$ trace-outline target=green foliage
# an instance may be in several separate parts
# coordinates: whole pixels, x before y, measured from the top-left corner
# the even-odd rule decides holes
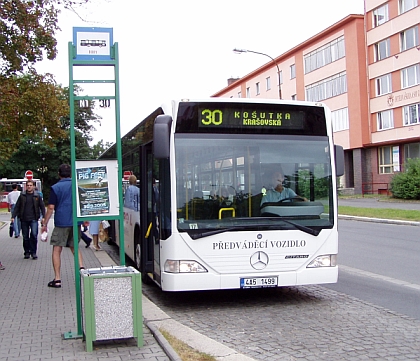
[[[310,198],[310,184],[313,177],[315,195],[315,199],[319,199],[324,198],[328,196],[329,189],[329,185],[330,177],[324,177],[320,169],[319,171],[315,170],[315,175],[313,175],[307,170],[299,170],[297,174],[298,174],[297,178],[299,183],[299,195],[304,197],[308,199]]]
[[[50,74],[41,75],[31,72],[20,76],[15,76],[8,78],[0,77],[0,163],[6,159],[15,151],[21,140],[26,137],[34,137],[43,134],[43,139],[45,143],[52,145],[52,139],[64,136],[60,121],[61,117],[68,115],[69,111],[68,101],[66,97],[65,89],[57,85]]]
[[[408,159],[405,168],[405,172],[398,173],[394,175],[390,183],[391,191],[396,198],[409,199],[420,199],[420,161],[419,157],[414,159]]]
[[[83,4],[89,2],[87,0],[0,0],[0,74],[7,76],[20,73],[29,68],[37,62],[42,61],[45,54],[47,59],[54,60],[57,54],[57,41],[55,37],[57,31],[60,30],[57,23],[58,21],[59,7],[63,6],[65,8],[74,10],[74,6]]]

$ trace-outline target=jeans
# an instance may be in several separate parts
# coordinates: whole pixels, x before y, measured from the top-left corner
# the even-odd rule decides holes
[[[36,255],[37,249],[38,224],[38,220],[26,221],[21,220],[21,224],[23,240],[23,246],[25,255],[31,254],[32,255]]]
[[[14,219],[13,228],[14,226],[14,233],[15,237],[18,237],[20,235],[21,229],[21,223],[19,217],[16,216]],[[15,207],[15,205],[14,203],[11,207],[11,212],[12,214]]]

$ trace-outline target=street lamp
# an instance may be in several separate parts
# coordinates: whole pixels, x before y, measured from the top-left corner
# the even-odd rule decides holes
[[[276,66],[277,67],[279,92],[279,99],[282,99],[281,88],[281,83],[280,70],[278,65],[274,58],[264,53],[254,51],[250,50],[242,49],[236,49],[236,48],[232,50],[237,54],[246,53],[253,53],[266,56],[272,60]]]

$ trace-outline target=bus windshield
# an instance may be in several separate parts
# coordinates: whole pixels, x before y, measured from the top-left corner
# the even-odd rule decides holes
[[[329,141],[327,136],[251,134],[197,134],[175,133],[176,162],[177,224],[179,232],[186,232],[194,239],[221,232],[233,230],[245,230],[298,229],[316,235],[324,228],[332,228],[334,223],[332,196],[332,176]]]

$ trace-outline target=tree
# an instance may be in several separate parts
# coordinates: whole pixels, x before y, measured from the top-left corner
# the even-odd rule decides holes
[[[7,159],[15,150],[23,137],[34,137],[42,135],[43,142],[52,147],[54,139],[64,136],[63,130],[59,119],[69,114],[69,108],[67,98],[65,91],[62,87],[56,85],[54,79],[49,75],[41,75],[30,73],[22,76],[15,76],[8,78],[4,78],[0,85],[0,163]]]
[[[62,8],[74,10],[75,5],[87,4],[88,0],[0,0],[0,163],[5,161],[16,149],[24,137],[33,137],[43,133],[45,143],[52,145],[54,138],[59,138],[63,136],[60,118],[68,114],[68,108],[62,88],[57,86],[51,74],[39,75],[32,66],[36,63],[43,60],[45,55],[47,59],[53,60],[57,53],[57,41],[55,37],[58,30],[58,15]]]
[[[58,16],[61,6],[72,9],[77,5],[83,4],[89,2],[87,0],[0,0],[0,53],[2,60],[0,70],[0,75],[7,76],[18,73],[22,73],[24,69],[30,67],[37,62],[43,60],[45,54],[47,59],[54,60],[57,54],[57,41],[55,37],[56,33],[60,29],[58,26]]]
[[[26,131],[19,134],[18,140],[13,141],[16,151],[13,151],[5,157],[0,165],[0,177],[15,178],[23,178],[25,171],[31,169],[34,173],[34,177],[42,179],[46,192],[45,196],[47,197],[49,187],[57,181],[57,170],[60,164],[65,163],[70,163],[71,157],[70,130],[69,103],[69,89],[55,86],[56,97],[67,106],[65,116],[57,117],[59,119],[55,126],[55,133],[50,132],[48,127],[43,129],[35,129],[38,131]],[[79,103],[75,101],[75,121],[74,126],[75,130],[76,154],[76,159],[95,159],[99,154],[105,150],[103,142],[100,142],[91,149],[89,143],[92,139],[90,133],[94,129],[94,123],[100,122],[100,117],[93,113],[95,103],[91,102],[89,107],[85,108],[79,107]],[[75,90],[76,96],[81,89],[77,86]],[[34,108],[39,105],[33,104]],[[28,129],[32,130],[31,124]],[[19,118],[25,118],[26,116],[18,117]],[[0,135],[3,129],[0,128]]]

